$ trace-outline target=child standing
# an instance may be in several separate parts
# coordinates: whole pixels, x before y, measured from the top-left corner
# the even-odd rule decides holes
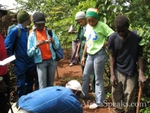
[[[89,84],[89,79],[90,75],[94,70],[95,78],[95,100],[96,102],[90,105],[89,108],[91,109],[95,109],[99,107],[104,105],[105,101],[105,95],[104,84],[103,75],[104,71],[105,63],[107,59],[106,57],[106,53],[104,48],[106,44],[106,41],[110,34],[112,34],[114,31],[106,24],[100,21],[98,21],[98,9],[94,8],[89,8],[86,13],[87,22],[88,24],[86,28],[85,34],[84,34],[86,38],[86,43],[84,49],[84,51],[82,56],[82,60],[81,62],[83,66],[84,64],[84,62],[86,53],[88,54],[85,65],[84,71],[82,77],[82,87],[83,91],[85,94],[85,96],[81,95],[81,97],[88,98]]]
[[[56,53],[55,53],[54,49],[58,49],[60,43],[57,37],[53,31],[52,32],[52,38],[48,32],[48,29],[46,29],[45,24],[46,22],[44,13],[39,12],[35,12],[33,15],[33,20],[35,28],[30,34],[28,40],[28,56],[32,57],[33,56],[36,64],[38,77],[39,85],[39,89],[41,89],[46,87],[53,86],[54,85],[55,71],[57,67],[57,61],[55,61],[56,57]]]
[[[86,30],[87,23],[86,16],[85,12],[81,11],[80,11],[76,13],[75,18],[75,19],[80,26],[78,31],[77,36],[78,44],[76,53],[75,57],[76,59],[80,59],[81,60],[84,49],[85,44],[86,40],[86,36],[85,38],[84,34]],[[94,93],[95,90],[95,77],[93,73],[91,74],[92,80],[92,89]],[[82,74],[84,70],[84,65],[81,65],[82,70]],[[86,54],[85,56],[87,56]],[[85,59],[86,61],[86,58]]]

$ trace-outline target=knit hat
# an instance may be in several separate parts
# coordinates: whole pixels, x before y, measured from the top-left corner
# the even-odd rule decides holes
[[[26,11],[22,10],[18,12],[17,17],[18,22],[20,23],[24,22],[30,18],[30,16]]]
[[[81,19],[86,18],[85,12],[81,11],[80,11],[78,12],[77,12],[75,16],[75,20],[77,20]]]
[[[86,18],[89,17],[93,17],[97,19],[98,19],[98,9],[96,8],[89,8],[86,13]]]
[[[2,16],[7,15],[7,11],[2,9],[0,9],[0,12],[2,12]]]
[[[43,13],[37,12],[33,14],[33,22],[37,24],[45,23],[45,17]]]

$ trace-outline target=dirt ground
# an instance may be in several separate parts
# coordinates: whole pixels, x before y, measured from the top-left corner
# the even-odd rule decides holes
[[[81,82],[81,78],[82,74],[81,72],[81,68],[79,64],[71,66],[71,67],[69,66],[70,62],[70,60],[62,60],[58,62],[57,73],[56,71],[55,85],[60,85],[64,86],[68,81],[72,79],[76,79]],[[79,99],[79,100],[83,106],[84,113],[113,113],[113,111],[112,107],[109,107],[109,104],[104,107],[99,108],[94,110],[89,109],[89,105],[94,102],[94,93],[91,91],[89,92],[90,96],[89,100],[85,100]]]
[[[75,79],[79,81],[81,84],[81,78],[82,74],[80,64],[74,65],[70,67],[69,64],[70,64],[70,60],[67,60],[65,59],[60,61],[59,60],[58,65],[55,77],[55,85],[64,86],[65,86],[65,84],[69,81],[73,79]],[[89,105],[93,103],[95,99],[94,98],[94,93],[92,91],[91,86],[90,89],[91,89],[89,93],[90,97],[88,100],[82,100],[80,97],[79,100],[81,103],[83,107],[84,113],[113,113],[113,112],[112,108],[107,105],[104,107],[99,108],[94,110],[89,109]],[[17,98],[16,87],[15,85],[16,83],[14,74],[12,72],[11,79],[12,86],[11,99],[12,97],[11,102],[13,102],[11,103],[16,102]]]

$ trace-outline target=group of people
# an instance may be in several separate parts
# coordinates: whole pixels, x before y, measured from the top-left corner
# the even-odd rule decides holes
[[[108,25],[100,21],[98,15],[98,9],[94,8],[89,8],[86,12],[80,11],[76,13],[75,19],[80,26],[77,35],[78,42],[77,47],[75,58],[79,57],[82,68],[82,88],[85,95],[81,94],[80,97],[84,99],[88,99],[89,97],[88,92],[89,94],[89,85],[90,75],[92,75],[92,85],[94,89],[95,93],[95,102],[88,107],[91,109],[95,109],[102,106],[106,105],[105,94],[103,75],[105,66],[105,62],[107,61],[106,48],[104,47],[108,46],[109,55],[110,63],[110,82],[112,86],[112,100],[114,107],[114,113],[135,113],[135,106],[128,106],[136,102],[136,91],[138,87],[138,81],[142,83],[146,81],[146,77],[144,75],[143,69],[142,52],[142,48],[139,44],[141,39],[136,33],[132,32],[129,28],[129,19],[123,15],[119,15],[115,18],[114,25],[116,29],[116,32],[111,29]],[[121,102],[126,102],[126,108],[124,109],[125,106],[121,106]],[[139,70],[137,70],[137,63],[139,67]]]
[[[120,15],[116,17],[114,23],[116,30],[116,32],[109,27],[106,23],[99,21],[98,9],[94,8],[89,8],[86,12],[80,11],[75,15],[75,19],[80,26],[77,36],[78,41],[77,46],[75,57],[80,59],[82,71],[82,89],[79,82],[75,81],[67,84],[66,87],[60,87],[54,86],[54,79],[55,71],[57,66],[56,55],[54,49],[57,49],[59,47],[60,43],[53,30],[52,32],[52,36],[48,33],[48,29],[44,26],[46,22],[44,14],[39,12],[35,12],[32,17],[33,22],[35,27],[29,35],[29,29],[26,27],[31,24],[31,16],[27,12],[22,10],[17,13],[17,18],[18,24],[16,25],[20,28],[15,27],[10,30],[7,35],[5,40],[5,42],[0,34],[0,50],[2,54],[0,56],[0,60],[2,60],[14,54],[15,54],[16,58],[14,62],[15,66],[15,71],[17,79],[17,87],[19,98],[17,105],[16,105],[18,112],[23,113],[37,112],[42,113],[50,112],[53,113],[59,113],[60,111],[64,113],[82,113],[82,107],[77,98],[73,93],[77,94],[77,91],[82,91],[80,97],[84,99],[89,99],[89,88],[90,74],[93,79],[93,87],[95,94],[95,102],[88,107],[91,109],[95,109],[102,106],[106,105],[104,83],[103,76],[105,65],[106,60],[107,62],[106,48],[104,47],[108,46],[109,55],[110,61],[110,82],[112,86],[112,100],[114,107],[114,113],[135,113],[135,107],[127,106],[124,110],[124,106],[118,106],[122,101],[129,105],[133,102],[136,102],[136,96],[135,91],[137,88],[138,81],[143,82],[147,81],[143,71],[142,52],[142,47],[138,44],[141,40],[139,36],[133,32],[129,30],[129,20],[125,15]],[[7,66],[0,66],[0,76],[2,76],[7,87],[7,93],[9,96],[10,90],[10,80],[8,71]],[[36,75],[38,78],[39,90],[33,92],[33,85],[35,82]],[[7,14],[7,11],[3,10],[0,10],[0,17]],[[3,105],[0,104],[0,110],[4,109]],[[17,38],[19,30],[21,31],[20,36]],[[139,65],[139,70],[137,70],[137,62]],[[7,110],[3,112],[3,113],[7,113]]]
[[[54,80],[55,72],[57,65],[57,61],[55,61],[56,57],[56,54],[54,50],[58,48],[60,44],[59,40],[55,34],[51,29],[52,35],[51,37],[49,33],[48,34],[48,30],[45,25],[45,16],[43,13],[39,12],[35,12],[32,17],[32,21],[31,22],[31,16],[26,11],[22,10],[17,13],[17,20],[18,24],[13,25],[8,29],[8,33],[5,39],[1,36],[1,52],[2,52],[0,60],[4,60],[6,58],[15,54],[16,60],[12,62],[14,63],[14,68],[17,80],[17,90],[19,98],[30,93],[34,91],[33,86],[36,82],[37,84],[38,85],[34,88],[36,89],[40,89],[55,85],[54,84]],[[7,91],[9,96],[10,92],[10,82],[9,73],[7,67],[8,66],[0,66],[0,72],[1,70],[0,76],[3,76],[3,79],[8,89]],[[31,24],[31,23],[33,21],[35,28],[33,31],[29,33],[29,29],[26,27]],[[7,14],[7,10],[1,10],[1,18],[3,17],[2,16]]]

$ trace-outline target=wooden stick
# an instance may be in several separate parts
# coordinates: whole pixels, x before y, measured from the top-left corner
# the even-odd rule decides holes
[[[140,103],[142,95],[143,83],[140,82],[139,85],[138,98],[136,110],[136,113],[141,113],[139,112],[140,108]]]
[[[59,77],[58,68],[56,68],[57,74],[57,80]]]

